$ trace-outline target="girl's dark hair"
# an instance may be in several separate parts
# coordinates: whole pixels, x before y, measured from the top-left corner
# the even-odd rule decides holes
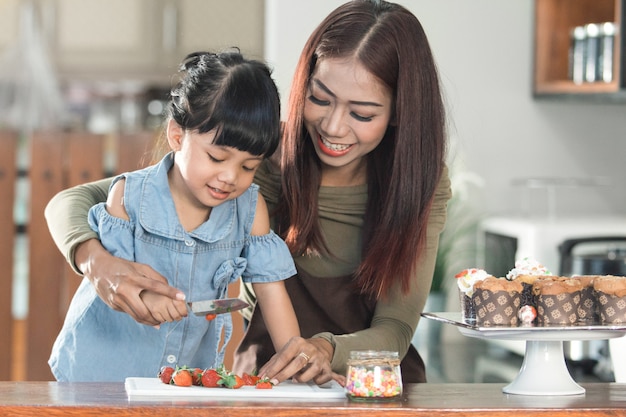
[[[363,293],[378,297],[387,293],[394,283],[400,281],[403,291],[408,291],[420,255],[425,247],[426,231],[431,203],[444,166],[445,142],[445,115],[436,66],[424,30],[416,17],[404,7],[383,1],[353,0],[335,9],[316,29],[309,38],[300,56],[292,84],[287,120],[281,145],[282,187],[283,199],[278,218],[282,220],[278,230],[294,253],[327,251],[318,220],[318,191],[321,179],[320,163],[303,123],[303,113],[310,77],[318,61],[329,58],[354,58],[393,92],[393,108],[390,124],[380,145],[368,155],[368,199],[364,221],[362,259],[355,276],[359,288]]]
[[[278,90],[272,78],[270,69],[260,61],[246,59],[236,50],[218,53],[198,52],[188,54],[179,67],[180,81],[171,89],[169,102],[166,111],[166,116],[172,119],[184,129],[204,133],[218,129],[213,144],[228,146],[258,156],[270,157],[277,148],[280,138],[280,102]]]

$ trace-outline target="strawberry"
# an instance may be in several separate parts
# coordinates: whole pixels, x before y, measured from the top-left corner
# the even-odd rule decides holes
[[[255,388],[258,389],[272,389],[273,387],[273,385],[268,378],[262,378],[264,379],[260,379],[256,384]]]
[[[159,379],[164,383],[167,384],[171,384],[172,382],[172,375],[175,371],[173,367],[169,366],[163,366],[160,370],[158,374]]]
[[[209,314],[211,313],[207,314],[206,315],[205,317],[207,321],[211,321],[215,319],[216,318],[216,314]]]
[[[193,378],[191,370],[185,366],[181,368],[177,367],[172,376],[172,381],[174,385],[187,387],[193,385]]]
[[[201,385],[205,387],[213,388],[221,386],[221,382],[222,376],[218,373],[216,369],[208,368],[203,371],[201,378]]]
[[[233,375],[235,379],[235,384],[230,388],[236,389],[241,388],[244,384],[244,383],[243,379],[239,376],[237,375]]]
[[[255,386],[260,379],[260,377],[255,375],[246,373],[244,372],[242,376],[243,382],[244,380],[244,385],[251,386]]]
[[[244,383],[243,379],[239,376],[235,374],[227,374],[229,375],[224,375],[220,381],[221,381],[222,385],[228,388],[235,389],[241,388],[244,384]]]
[[[198,385],[198,386],[202,385],[201,380],[203,372],[204,371],[200,368],[195,368],[191,370],[192,376],[193,385]]]

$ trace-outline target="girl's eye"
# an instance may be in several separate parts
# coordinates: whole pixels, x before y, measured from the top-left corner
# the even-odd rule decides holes
[[[350,113],[352,117],[359,121],[366,122],[370,122],[372,119],[372,117],[369,117],[361,116],[354,112],[352,112]]]
[[[250,166],[242,166],[242,169],[247,172],[253,172],[257,170],[260,165],[260,161],[258,164],[254,164]]]
[[[329,104],[329,102],[324,100],[319,99],[313,95],[312,94],[308,97],[309,101],[310,101],[314,104],[322,106],[325,106]]]
[[[221,159],[219,159],[208,153],[207,154],[208,156],[211,161],[214,162],[218,163],[224,161]]]

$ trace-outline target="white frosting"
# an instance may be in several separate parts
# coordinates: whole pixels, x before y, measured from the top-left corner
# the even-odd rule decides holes
[[[511,280],[515,279],[518,275],[553,275],[547,268],[537,261],[531,258],[525,258],[517,261],[516,260],[515,267],[508,272],[506,276],[506,280]]]
[[[466,269],[455,275],[459,289],[468,296],[471,297],[474,291],[473,287],[475,282],[483,280],[491,275],[482,269],[472,268],[470,269]]]

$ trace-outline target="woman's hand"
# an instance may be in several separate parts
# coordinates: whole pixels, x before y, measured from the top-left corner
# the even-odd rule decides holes
[[[132,262],[113,256],[94,238],[79,245],[76,250],[75,257],[76,265],[91,282],[100,298],[111,308],[128,314],[139,323],[153,326],[157,326],[162,322],[153,316],[143,302],[140,296],[142,291],[147,290],[166,296],[181,303],[185,301],[185,295],[174,287],[169,286],[166,279],[147,265]]]
[[[334,379],[343,386],[345,385],[345,377],[332,372],[330,362],[333,355],[333,347],[326,339],[316,338],[306,339],[299,337],[294,337],[259,370],[259,376],[269,378],[276,384],[290,378],[297,382],[306,382],[312,380],[319,385]]]

